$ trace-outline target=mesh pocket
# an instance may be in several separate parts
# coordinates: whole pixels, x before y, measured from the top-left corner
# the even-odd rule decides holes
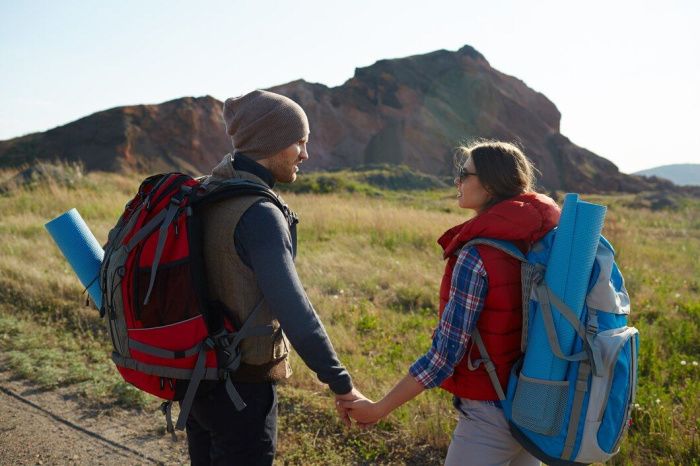
[[[537,433],[550,436],[558,434],[561,430],[564,420],[569,385],[568,381],[553,381],[530,378],[521,374],[518,380],[513,403],[512,418],[515,423],[524,428]]]

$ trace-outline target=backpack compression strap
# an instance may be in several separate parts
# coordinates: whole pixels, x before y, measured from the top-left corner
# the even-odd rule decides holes
[[[241,353],[238,347],[243,339],[253,336],[271,335],[273,331],[272,325],[252,327],[252,323],[262,307],[263,298],[256,305],[251,313],[239,330],[233,334],[233,338],[229,341],[230,334],[226,334],[224,330],[220,334],[209,337],[202,342],[202,346],[186,392],[181,405],[181,410],[175,428],[183,431],[198,387],[205,374],[206,351],[217,347],[221,349],[221,353],[228,355],[228,360],[219,363],[219,369],[225,379],[225,386],[227,393],[239,412],[247,406],[233,385],[231,379],[230,374],[238,369],[241,363]]]

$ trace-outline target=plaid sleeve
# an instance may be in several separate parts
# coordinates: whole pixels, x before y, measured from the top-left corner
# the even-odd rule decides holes
[[[488,286],[486,270],[476,248],[472,247],[462,249],[455,265],[451,285],[449,298],[437,328],[434,334],[431,347],[427,353],[415,361],[408,371],[419,383],[428,388],[432,388],[438,386],[452,374],[455,367],[463,357],[471,334],[475,326],[483,306]]]

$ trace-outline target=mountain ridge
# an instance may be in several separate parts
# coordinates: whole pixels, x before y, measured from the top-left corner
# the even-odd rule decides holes
[[[561,115],[555,104],[543,94],[528,87],[523,81],[492,68],[484,56],[472,47],[466,45],[455,52],[443,50],[401,58],[380,60],[366,67],[356,68],[353,76],[340,86],[332,87],[299,79],[269,89],[294,99],[304,108],[310,120],[311,136],[309,144],[310,160],[305,163],[305,169],[320,170],[347,168],[378,163],[403,164],[424,173],[446,177],[454,172],[453,150],[460,142],[485,138],[517,142],[540,170],[539,185],[544,189],[586,192],[639,191],[673,186],[665,181],[622,174],[612,162],[574,144],[559,131]],[[221,102],[210,96],[174,99],[160,104],[119,107],[101,111],[53,129],[0,142],[0,167],[17,166],[36,159],[81,162],[89,170],[153,172],[175,170],[196,174],[207,173],[231,147],[221,116]]]

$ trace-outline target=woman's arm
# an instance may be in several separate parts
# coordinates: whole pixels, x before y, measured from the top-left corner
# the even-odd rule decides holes
[[[379,402],[375,402],[365,399],[350,401],[339,401],[338,405],[347,411],[347,413],[361,425],[370,425],[375,423],[386,416],[401,405],[411,400],[425,390],[425,387],[408,374],[395,385]]]
[[[450,296],[433,337],[432,345],[428,352],[413,363],[407,375],[396,384],[386,396],[376,403],[369,400],[361,400],[350,402],[342,402],[339,406],[347,410],[348,414],[362,424],[372,424],[385,417],[393,410],[415,397],[426,389],[438,386],[454,372],[454,368],[464,356],[470,336],[482,309],[488,286],[486,272],[476,248],[465,248],[460,254],[453,273],[451,285]]]

